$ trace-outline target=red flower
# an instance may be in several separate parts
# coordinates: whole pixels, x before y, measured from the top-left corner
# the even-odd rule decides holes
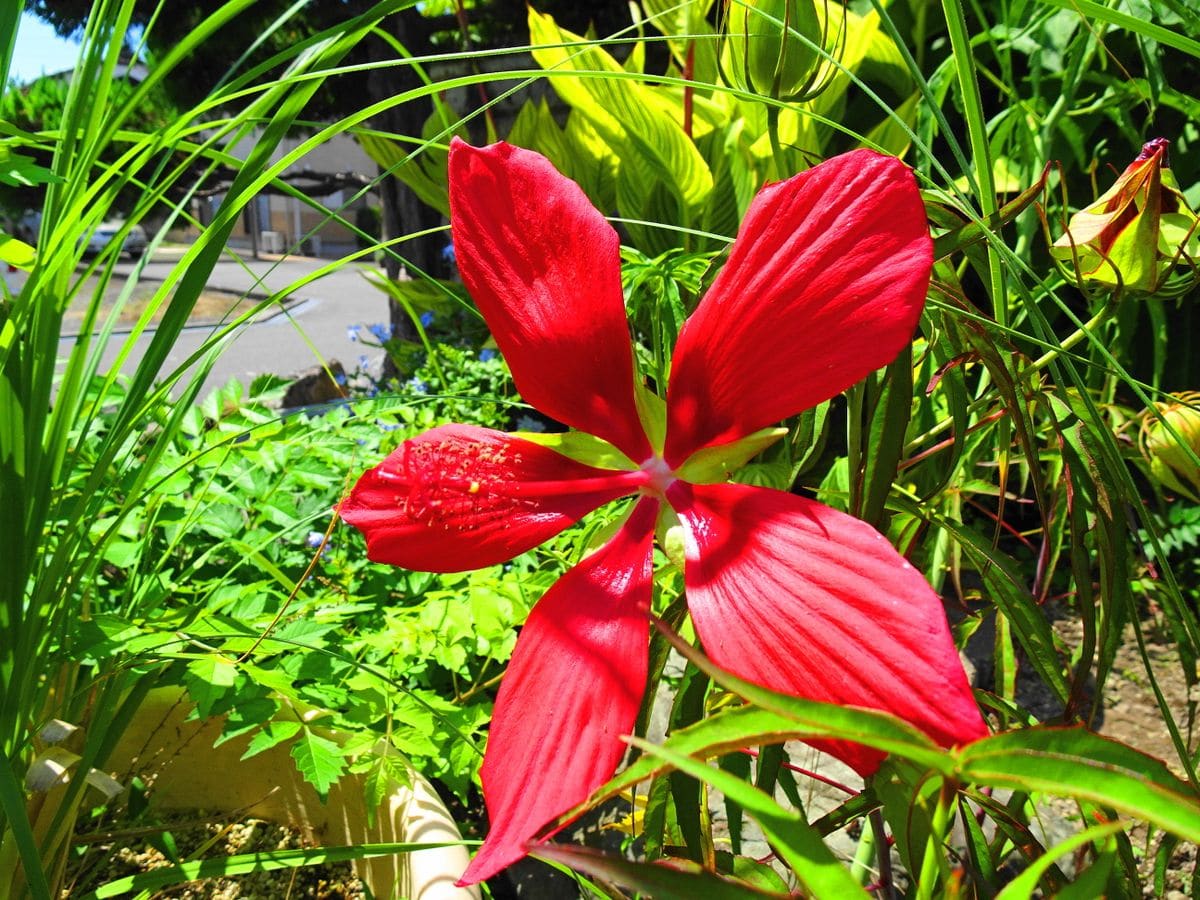
[[[831,397],[892,360],[911,338],[925,301],[933,249],[914,177],[898,160],[860,149],[762,190],[749,209],[728,261],[679,336],[668,387],[665,444],[656,448],[638,412],[631,345],[621,289],[617,234],[581,191],[538,154],[500,143],[479,150],[455,140],[449,162],[452,227],[459,269],[528,403],[563,423],[613,444],[624,469],[593,467],[520,437],[464,425],[441,426],[409,441],[362,477],[339,512],[366,535],[371,559],[424,571],[456,571],[499,563],[539,544],[600,505],[628,494],[639,497],[616,537],[565,574],[537,603],[521,633],[496,704],[481,776],[492,829],[462,883],[481,881],[525,855],[534,834],[613,775],[642,701],[647,672],[652,540],[660,516],[676,515],[684,534],[686,595],[693,623],[707,654],[721,667],[764,686],[811,699],[886,710],[916,725],[945,746],[970,741],[987,733],[955,651],[939,597],[872,526],[794,494],[731,483],[698,483],[699,459]],[[864,775],[875,770],[882,755],[857,744],[824,745]]]

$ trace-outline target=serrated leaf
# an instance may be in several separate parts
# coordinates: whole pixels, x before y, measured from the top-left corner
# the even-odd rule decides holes
[[[196,704],[198,714],[203,718],[209,716],[215,703],[221,699],[235,682],[237,675],[237,669],[231,661],[216,655],[210,655],[191,661],[188,665],[184,680],[190,695]]]
[[[50,170],[38,164],[33,158],[14,151],[4,146],[0,146],[0,182],[14,187],[29,187],[40,184],[63,183],[64,179]]]
[[[373,827],[377,808],[391,794],[401,787],[412,788],[412,772],[409,764],[402,756],[395,754],[383,754],[374,760],[363,781],[364,790],[369,824]]]
[[[301,722],[285,720],[283,721],[274,721],[266,723],[259,732],[255,734],[246,750],[240,758],[244,760],[263,752],[293,737],[301,729]]]
[[[279,707],[277,702],[264,695],[241,700],[226,713],[225,722],[222,732],[213,746],[218,746],[226,741],[252,730],[261,725],[268,724],[271,717],[275,715]]]
[[[329,788],[339,779],[345,767],[345,758],[337,744],[330,740],[314,733],[305,727],[291,749],[291,754],[301,775],[318,793],[323,800],[327,795]]]

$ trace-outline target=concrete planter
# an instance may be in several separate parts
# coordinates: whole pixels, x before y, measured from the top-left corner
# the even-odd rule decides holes
[[[262,819],[295,829],[311,844],[333,846],[368,843],[460,841],[462,837],[448,811],[428,782],[416,772],[410,772],[411,787],[396,782],[376,812],[373,825],[369,824],[361,775],[348,774],[332,787],[325,802],[297,772],[288,741],[242,761],[250,736],[245,735],[213,747],[224,725],[221,718],[187,721],[193,708],[182,691],[174,687],[150,692],[110,757],[108,769],[121,783],[136,774],[149,784],[151,802],[158,811],[195,810],[235,813]],[[453,886],[470,858],[466,847],[454,846],[354,862],[354,870],[377,898],[410,898],[414,900],[479,900],[478,889]],[[317,714],[288,710],[294,718],[311,720]],[[321,735],[337,742],[340,734],[326,729]]]

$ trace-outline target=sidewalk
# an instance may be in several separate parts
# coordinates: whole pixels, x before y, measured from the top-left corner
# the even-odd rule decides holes
[[[389,321],[386,296],[368,284],[359,271],[370,267],[369,263],[345,265],[314,279],[313,275],[333,262],[329,260],[290,256],[285,258],[260,254],[260,259],[223,257],[215,266],[206,286],[211,290],[260,298],[283,292],[291,297],[286,309],[269,311],[243,327],[237,337],[223,349],[205,383],[205,391],[234,378],[247,383],[259,374],[294,375],[331,360],[339,360],[348,372],[358,367],[365,352],[369,356],[368,365],[378,368],[380,352],[350,340],[347,326]],[[168,357],[163,376],[183,364],[218,327],[208,323],[186,326]],[[187,248],[163,248],[143,268],[142,283],[161,282],[170,276]],[[137,340],[134,351],[121,367],[124,372],[132,372],[153,335],[148,331]],[[114,333],[103,355],[102,367],[112,365],[128,335]],[[117,278],[128,276],[135,266],[131,262],[117,265]],[[75,339],[68,337],[60,342],[60,355],[66,355]]]

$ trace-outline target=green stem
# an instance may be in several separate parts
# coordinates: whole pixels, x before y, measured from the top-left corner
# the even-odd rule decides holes
[[[1117,307],[1109,298],[1089,320],[1061,341],[1059,345],[1034,361],[1025,369],[1025,373],[1036,372],[1056,359],[1062,354],[1070,350],[1089,336],[1090,332],[1113,315]]]
[[[932,900],[934,889],[939,881],[939,873],[945,875],[946,862],[942,849],[945,834],[949,825],[953,793],[944,782],[939,792],[931,821],[930,834],[924,849],[916,893],[917,900]]]
[[[775,179],[781,180],[787,175],[783,153],[782,146],[779,140],[779,119],[781,108],[778,103],[773,102],[767,106],[767,127],[772,156],[772,160],[775,171]]]

